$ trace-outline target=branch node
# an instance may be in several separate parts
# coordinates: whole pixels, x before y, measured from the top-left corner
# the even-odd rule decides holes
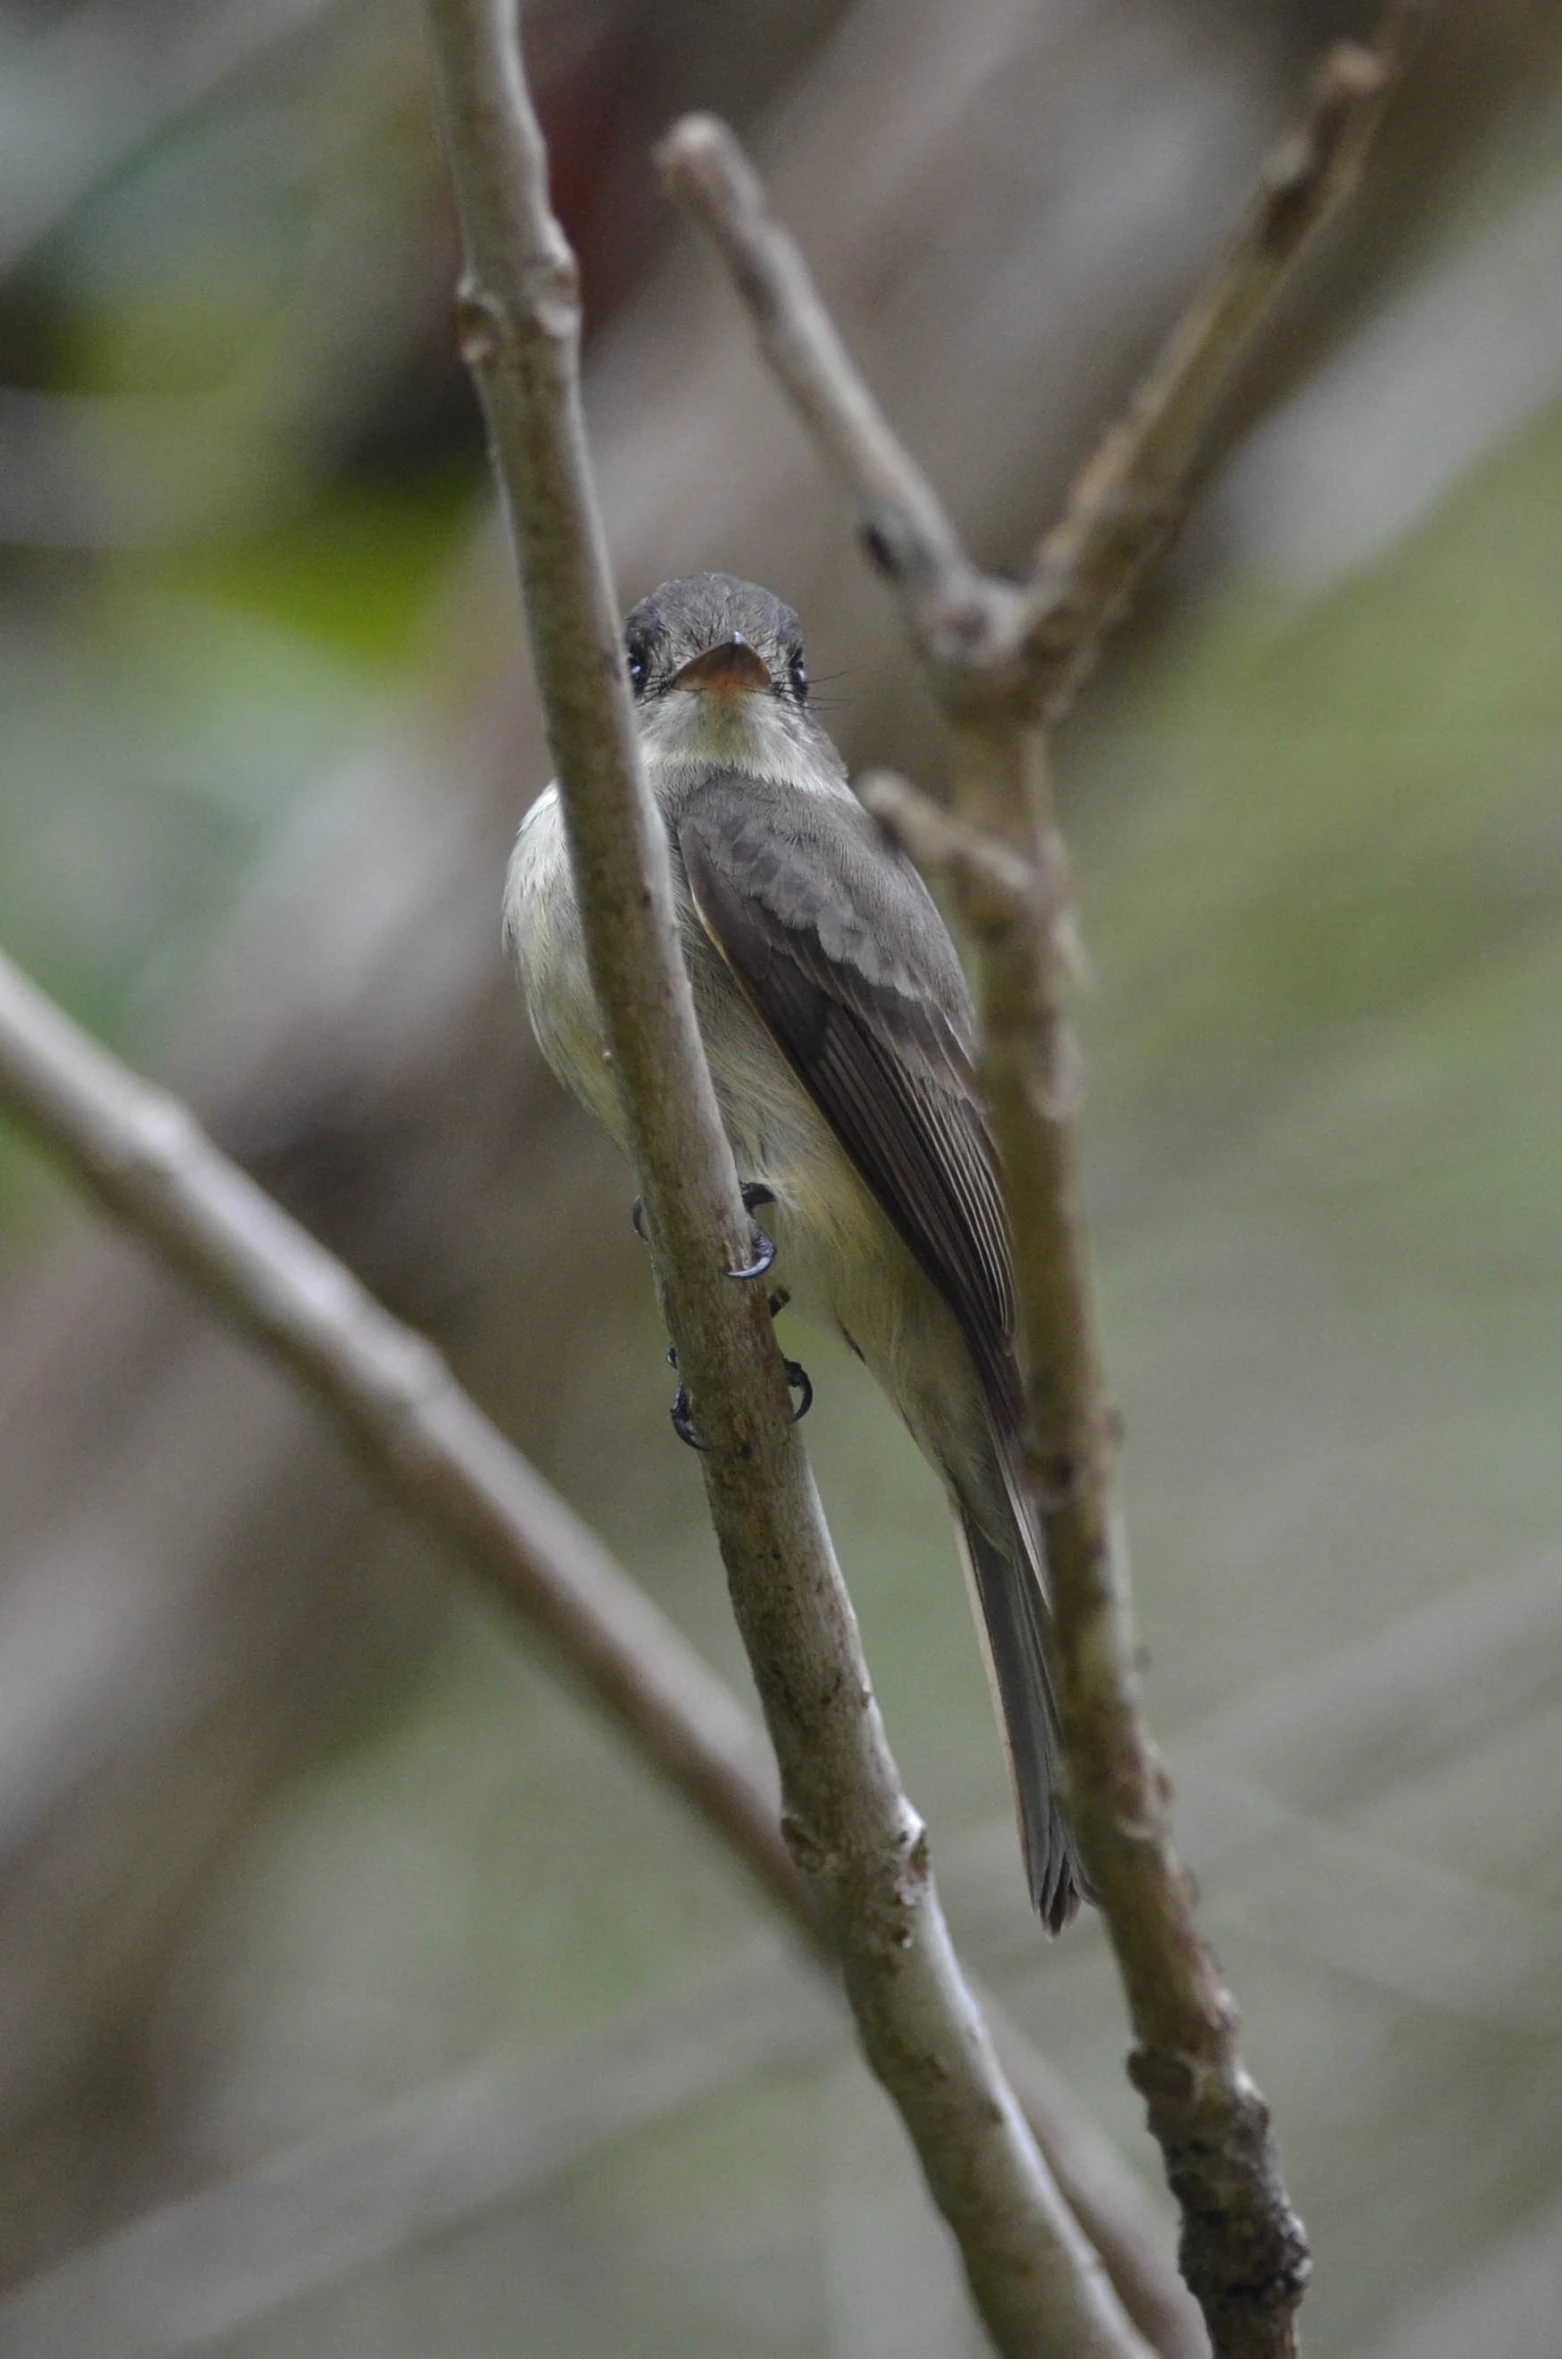
[[[582,314],[579,267],[573,251],[561,239],[555,247],[539,254],[522,278],[529,314],[539,329],[552,340],[565,343],[578,336]]]
[[[812,1886],[820,1882],[826,1859],[825,1848],[794,1810],[787,1809],[781,1817],[781,1830],[787,1849],[798,1868]]]
[[[468,272],[459,282],[456,298],[456,327],[459,352],[465,365],[474,371],[485,371],[494,365],[503,349],[506,323],[503,305]]]

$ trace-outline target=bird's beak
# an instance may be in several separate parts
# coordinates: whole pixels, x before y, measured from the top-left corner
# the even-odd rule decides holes
[[[765,662],[740,634],[736,633],[688,661],[674,677],[671,684],[674,689],[738,694],[768,693],[773,685]]]

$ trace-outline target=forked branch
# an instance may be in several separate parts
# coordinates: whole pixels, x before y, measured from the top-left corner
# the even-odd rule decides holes
[[[1171,1841],[1167,1782],[1141,1710],[1125,1556],[1111,1498],[1116,1423],[1105,1392],[1082,1209],[1075,1124],[1080,1072],[1066,1013],[1072,923],[1068,864],[1054,812],[1044,733],[1185,508],[1234,369],[1314,232],[1349,192],[1394,78],[1403,11],[1396,6],[1375,49],[1341,45],[1323,61],[1308,118],[1273,157],[1246,221],[1172,333],[1135,399],[1084,470],[1028,577],[1017,584],[982,574],[867,388],[732,132],[709,116],[676,125],[659,157],[670,190],[710,232],[748,309],[762,352],[856,510],[867,555],[897,591],[906,628],[953,730],[953,809],[894,779],[875,782],[870,805],[917,860],[947,883],[966,921],[978,968],[983,1075],[1005,1172],[1029,1377],[1028,1475],[1045,1536],[1058,1642],[1070,1804],[1119,1963],[1136,2041],[1129,2061],[1182,2212],[1182,2269],[1202,2307],[1218,2359],[1288,2359],[1310,2263],[1304,2232],[1287,2198],[1266,2107],[1237,2053],[1235,2007],[1196,1928],[1191,1890]]]

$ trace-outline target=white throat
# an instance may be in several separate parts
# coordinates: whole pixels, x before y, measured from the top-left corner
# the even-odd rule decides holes
[[[642,707],[639,717],[642,746],[649,775],[669,782],[680,773],[721,769],[823,795],[847,791],[844,768],[828,738],[795,709],[772,696],[672,690]]]

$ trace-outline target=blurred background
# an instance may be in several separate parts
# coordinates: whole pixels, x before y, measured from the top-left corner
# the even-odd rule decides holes
[[[1154,1719],[1178,1774],[1180,1828],[1318,2254],[1307,2347],[1331,2359],[1556,2359],[1562,2287],[1562,25],[1554,0],[1495,0],[1438,14],[1358,203],[1309,268],[1231,405],[1228,464],[1059,748],[1089,944],[1090,1182]],[[794,1956],[715,1849],[502,1620],[384,1515],[305,1405],[0,1130],[0,2336],[17,2359],[314,2356],[954,2359],[981,2347],[895,2126]],[[498,954],[498,889],[509,835],[546,776],[527,663],[450,321],[456,245],[411,0],[9,0],[0,15],[0,942],[126,1056],[191,1094],[224,1143],[414,1322],[719,1665],[743,1682],[693,1463],[667,1427],[668,1374],[624,1172],[540,1068]],[[1015,562],[1226,228],[1324,39],[1367,26],[1342,0],[537,0],[527,34],[591,316],[589,400],[622,599],[707,564],[758,576],[801,608],[820,701],[846,752],[939,778],[940,748],[877,591],[713,273],[655,193],[647,147],[675,110],[715,105],[751,136],[861,358],[986,559]],[[1049,1948],[1026,1914],[998,1752],[942,1505],[906,1438],[845,1354],[798,1337],[819,1391],[808,1433],[889,1721],[967,1955],[1155,2187],[1104,1942],[1089,1921]]]

